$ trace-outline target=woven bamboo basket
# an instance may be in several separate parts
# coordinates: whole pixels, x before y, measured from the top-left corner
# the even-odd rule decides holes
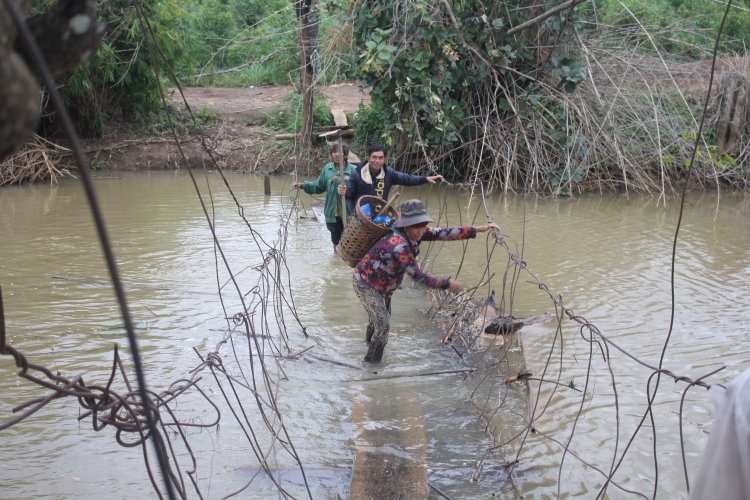
[[[354,211],[347,221],[347,226],[339,242],[338,250],[340,257],[351,267],[355,267],[373,245],[383,237],[391,232],[391,228],[384,228],[373,223],[362,213],[361,206],[369,203],[373,216],[377,214],[386,206],[387,202],[379,197],[366,195],[361,197],[356,203]],[[399,219],[398,211],[391,206],[382,214],[391,218],[392,223]]]

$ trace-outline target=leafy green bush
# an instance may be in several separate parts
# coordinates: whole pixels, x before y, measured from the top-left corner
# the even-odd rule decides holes
[[[267,114],[267,124],[275,130],[284,131],[291,133],[296,133],[300,131],[302,122],[302,96],[298,93],[291,93],[284,97],[284,106],[279,110],[275,112]],[[322,95],[316,92],[313,101],[313,129],[325,126],[333,125],[333,121],[331,113]]]
[[[387,115],[384,111],[382,104],[380,102],[367,106],[360,102],[359,108],[353,117],[352,124],[356,129],[356,134],[355,139],[352,145],[352,150],[362,151],[366,150],[369,146],[375,143],[381,143],[390,146],[386,125]]]
[[[299,63],[299,54],[296,37],[296,22],[291,4],[278,0],[262,3],[256,0],[237,7],[229,6],[230,10],[226,13],[234,19],[232,29],[220,35],[209,33],[203,23],[193,22],[196,38],[201,41],[201,47],[190,56],[195,62],[196,68],[194,72],[183,75],[196,85],[238,86],[277,84],[290,84],[290,73],[295,73]],[[250,9],[253,5],[257,6],[264,5],[263,9]]]
[[[184,84],[231,86],[295,84],[299,81],[299,51],[297,37],[297,23],[293,3],[286,0],[140,0],[154,30],[159,47],[166,55],[170,65]],[[100,135],[110,119],[119,117],[128,121],[159,127],[163,120],[156,79],[141,27],[131,0],[108,0],[100,4],[99,18],[109,26],[100,50],[70,74],[60,79],[63,96],[82,134],[88,136]],[[321,21],[320,33],[323,38],[320,51],[324,53],[325,37],[338,37],[343,16],[339,6],[334,8],[331,2],[322,2],[322,7],[334,10]],[[346,67],[350,72],[340,71],[340,65],[329,68],[324,62],[324,73],[318,76],[319,82],[351,76],[351,65]],[[56,0],[35,0],[31,14],[45,12]],[[164,87],[172,86],[159,55],[155,53]],[[50,131],[57,129],[53,112],[43,124]],[[350,52],[337,57],[350,62],[357,58]]]
[[[469,142],[478,135],[475,118],[480,106],[495,106],[506,117],[511,117],[515,108],[507,99],[519,100],[522,96],[536,91],[529,76],[537,73],[541,64],[535,45],[557,42],[557,48],[545,64],[547,83],[571,93],[586,76],[586,70],[570,41],[581,24],[575,13],[565,23],[559,15],[549,17],[538,31],[538,37],[527,43],[524,37],[508,37],[508,29],[527,20],[524,16],[539,2],[523,0],[495,3],[478,0],[449,0],[452,14],[448,14],[440,2],[418,0],[406,8],[397,6],[396,0],[368,0],[354,14],[354,40],[360,50],[360,72],[372,86],[371,99],[386,130],[384,143],[395,145],[399,138],[409,138],[409,146],[400,150],[420,151],[423,145],[428,152],[453,147],[456,143]],[[477,98],[482,94],[495,96],[495,103],[480,102]],[[453,14],[460,30],[453,28]],[[510,93],[497,92],[499,85]]]

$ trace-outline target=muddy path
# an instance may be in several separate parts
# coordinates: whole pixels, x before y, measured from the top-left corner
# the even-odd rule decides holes
[[[241,88],[185,87],[185,97],[194,114],[206,108],[219,119],[205,128],[204,133],[212,138],[218,136],[212,152],[220,167],[227,169],[260,172],[285,172],[294,168],[293,141],[275,141],[273,132],[262,125],[268,115],[286,105],[285,99],[294,89],[290,86],[266,86],[254,88],[246,87]],[[201,155],[195,136],[187,133],[180,136],[180,142],[188,161],[186,166],[169,131],[165,128],[150,131],[138,128],[115,124],[109,128],[105,136],[99,139],[84,141],[89,163],[96,169],[119,170],[164,170],[186,168],[202,168],[204,160],[210,162],[207,155]],[[361,102],[370,105],[369,92],[354,82],[321,87],[320,91],[330,109],[342,109],[347,113],[356,112]],[[315,175],[326,160],[325,151],[315,151],[309,165],[302,167],[305,173]],[[186,107],[179,92],[171,88],[169,94],[179,113],[185,115]]]
[[[283,106],[285,97],[295,90],[290,86],[270,86],[254,87],[235,88],[199,87],[190,87],[185,89],[185,97],[190,107],[195,111],[205,108],[217,114],[228,121],[258,123],[264,120],[266,115]],[[320,92],[324,97],[329,108],[333,109],[337,108],[342,109],[347,113],[355,113],[361,104],[370,105],[369,90],[353,82],[320,87]],[[172,99],[181,108],[185,108],[180,94],[171,89]]]

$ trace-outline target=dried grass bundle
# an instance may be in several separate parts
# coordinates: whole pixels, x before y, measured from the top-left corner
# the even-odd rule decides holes
[[[475,108],[492,111],[475,118],[475,126],[480,132],[474,142],[464,144],[467,181],[483,179],[489,182],[489,190],[550,192],[558,194],[595,190],[623,189],[666,196],[674,193],[678,184],[687,178],[696,187],[731,187],[745,189],[749,187],[750,135],[745,117],[750,115],[746,97],[750,83],[750,57],[729,57],[717,61],[705,131],[693,169],[688,173],[687,168],[711,74],[711,60],[694,63],[675,63],[658,52],[653,56],[644,55],[638,46],[615,42],[621,34],[614,30],[586,39],[578,38],[576,42],[589,76],[571,95],[542,81],[534,103],[528,103],[519,92],[505,91],[513,109],[527,109],[519,120],[509,120],[496,108],[497,90],[489,85],[475,96]],[[729,127],[727,114],[735,124],[731,132],[721,132]],[[713,135],[728,135],[716,144]]]
[[[67,168],[58,166],[62,157],[59,150],[51,148],[35,135],[31,140],[4,162],[0,164],[0,185],[23,184],[49,180],[50,184],[57,183],[58,177],[71,175]]]

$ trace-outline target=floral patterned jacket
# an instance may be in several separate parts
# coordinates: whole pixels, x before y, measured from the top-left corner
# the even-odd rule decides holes
[[[420,282],[431,288],[448,289],[450,282],[446,279],[442,279],[421,271],[415,257],[419,254],[418,242],[410,239],[402,232],[395,231],[377,242],[360,261],[353,272],[356,279],[390,298],[402,282],[405,274],[409,274],[415,281]],[[420,241],[451,241],[475,238],[477,228],[470,226],[447,228],[429,228]]]

